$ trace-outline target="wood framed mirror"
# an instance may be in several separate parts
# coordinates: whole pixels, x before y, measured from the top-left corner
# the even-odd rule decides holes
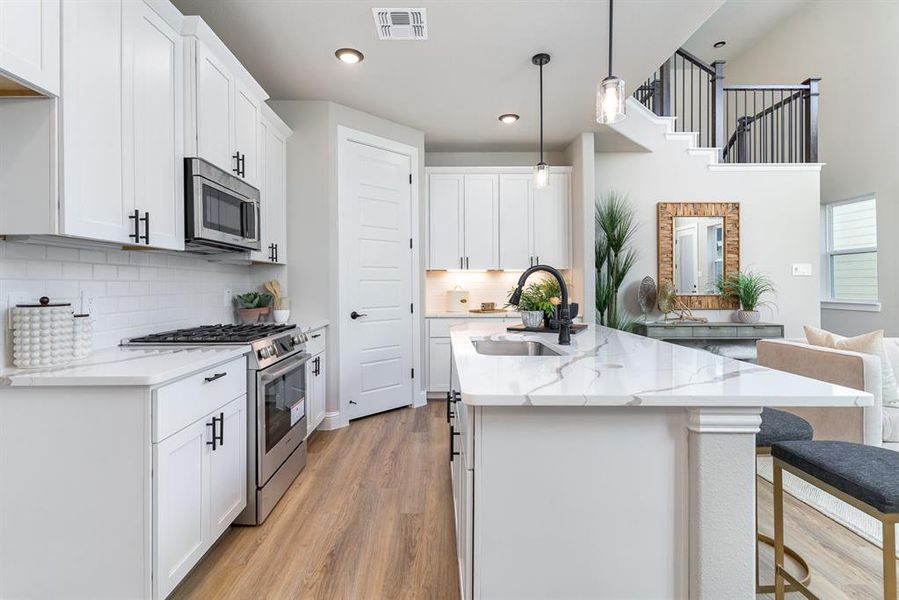
[[[672,282],[677,290],[677,299],[690,309],[737,309],[737,304],[722,297],[715,286],[719,275],[740,271],[740,204],[735,202],[659,202],[658,206],[658,281],[660,286],[666,281]]]

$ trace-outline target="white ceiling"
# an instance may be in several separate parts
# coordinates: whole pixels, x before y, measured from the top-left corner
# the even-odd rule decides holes
[[[808,0],[727,0],[724,5],[705,22],[684,45],[685,49],[709,63],[715,60],[729,60],[738,56],[749,48],[769,31],[810,1]],[[726,45],[719,49],[714,48],[714,43],[721,40],[726,41]]]
[[[606,75],[608,7],[606,0],[432,0],[398,4],[351,0],[321,1],[255,0],[173,0],[183,13],[201,15],[275,100],[321,99],[330,100],[425,131],[428,151],[506,151],[535,149],[538,129],[538,70],[529,60],[536,52],[550,52],[553,60],[544,68],[546,139],[548,149],[562,149],[580,132],[598,130],[594,117],[595,84]],[[628,93],[719,8],[723,0],[619,0],[615,5],[615,72],[626,80]],[[430,39],[423,41],[378,41],[371,7],[426,7]],[[357,48],[366,55],[361,65],[344,65],[334,57],[335,49],[346,46]],[[500,124],[497,115],[508,112],[519,113],[522,120],[511,126]]]

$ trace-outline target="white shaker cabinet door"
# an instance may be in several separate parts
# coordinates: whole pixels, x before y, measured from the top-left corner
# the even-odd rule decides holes
[[[60,95],[60,0],[0,0],[0,71],[8,73],[31,86],[39,88],[53,95]]]
[[[237,516],[246,506],[246,434],[247,426],[246,407],[247,397],[242,396],[211,415],[218,418],[216,425],[219,436],[214,450],[208,444],[206,448],[209,464],[209,515],[210,543],[228,528]]]
[[[500,194],[499,207],[499,268],[507,270],[525,270],[534,264],[532,245],[531,207],[532,201],[532,176],[527,174],[504,174],[500,176],[499,189]]]
[[[229,173],[236,173],[237,163],[235,156],[233,138],[234,120],[235,78],[227,69],[202,43],[197,43],[197,108],[196,112],[197,130],[197,146],[199,156]]]
[[[429,392],[444,392],[449,391],[450,387],[451,353],[451,342],[450,338],[432,338],[429,340],[428,353],[428,377],[427,388]]]
[[[62,3],[63,34],[62,39],[63,73],[61,110],[63,159],[61,192],[62,233],[104,241],[127,243],[134,226],[130,218],[133,208],[133,195],[126,193],[123,184],[123,81],[122,65],[123,49],[122,31],[123,3],[119,0],[85,0]]]
[[[308,425],[309,433],[315,430],[322,422],[325,416],[326,410],[326,354],[322,352],[309,361],[313,364],[313,372],[311,383],[306,385],[310,391],[310,419]]]
[[[548,265],[561,269],[571,268],[570,253],[569,192],[569,173],[550,173],[550,185],[541,189],[534,189],[532,207],[535,263]]]
[[[260,100],[254,97],[247,88],[237,80],[234,109],[235,116],[234,135],[234,153],[239,155],[239,164],[234,165],[239,169],[237,175],[245,180],[251,185],[259,188],[261,174],[259,155],[260,151],[257,130],[260,119]]]
[[[482,270],[498,268],[498,245],[499,239],[498,219],[499,215],[498,204],[498,176],[494,174],[464,175],[464,203],[463,207],[465,268]]]
[[[260,250],[254,250],[250,252],[250,260],[257,262],[272,262],[273,252],[270,241],[272,224],[270,217],[272,213],[272,200],[268,178],[263,177],[258,186],[260,193]],[[257,145],[260,150],[257,157],[258,167],[264,174],[269,167],[267,153],[267,140],[271,126],[263,117],[257,124]]]
[[[184,250],[183,160],[184,156],[183,124],[183,38],[144,2],[125,3],[124,38],[124,61],[125,159],[124,176],[127,195],[132,194],[134,207],[146,221],[140,224],[140,232],[147,235],[137,242],[159,248]]]
[[[154,515],[155,519],[154,538],[154,597],[165,598],[202,556],[206,549],[207,532],[208,476],[206,455],[207,441],[211,441],[211,428],[208,419],[198,421],[159,443],[154,445]]]
[[[464,175],[451,174],[430,174],[429,179],[429,269],[464,269],[463,234],[462,236],[463,190]]]

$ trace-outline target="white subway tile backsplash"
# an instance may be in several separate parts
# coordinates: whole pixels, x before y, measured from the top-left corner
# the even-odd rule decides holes
[[[183,254],[91,250],[0,241],[0,348],[7,348],[6,312],[9,294],[21,294],[30,302],[45,294],[56,300],[70,302],[79,311],[82,292],[92,296],[94,303],[94,346],[102,347],[118,344],[121,340],[149,333],[204,324],[235,322],[234,308],[223,306],[222,292],[230,288],[234,294],[260,289],[264,280],[280,277],[286,288],[284,267],[256,267],[212,263],[200,257]],[[4,352],[0,366],[10,365],[9,352]]]

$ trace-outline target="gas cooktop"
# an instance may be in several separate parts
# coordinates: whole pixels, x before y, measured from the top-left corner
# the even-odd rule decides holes
[[[258,324],[228,325],[218,324],[214,325],[168,331],[130,339],[127,344],[231,344],[250,343],[295,328],[295,325],[281,324]]]

